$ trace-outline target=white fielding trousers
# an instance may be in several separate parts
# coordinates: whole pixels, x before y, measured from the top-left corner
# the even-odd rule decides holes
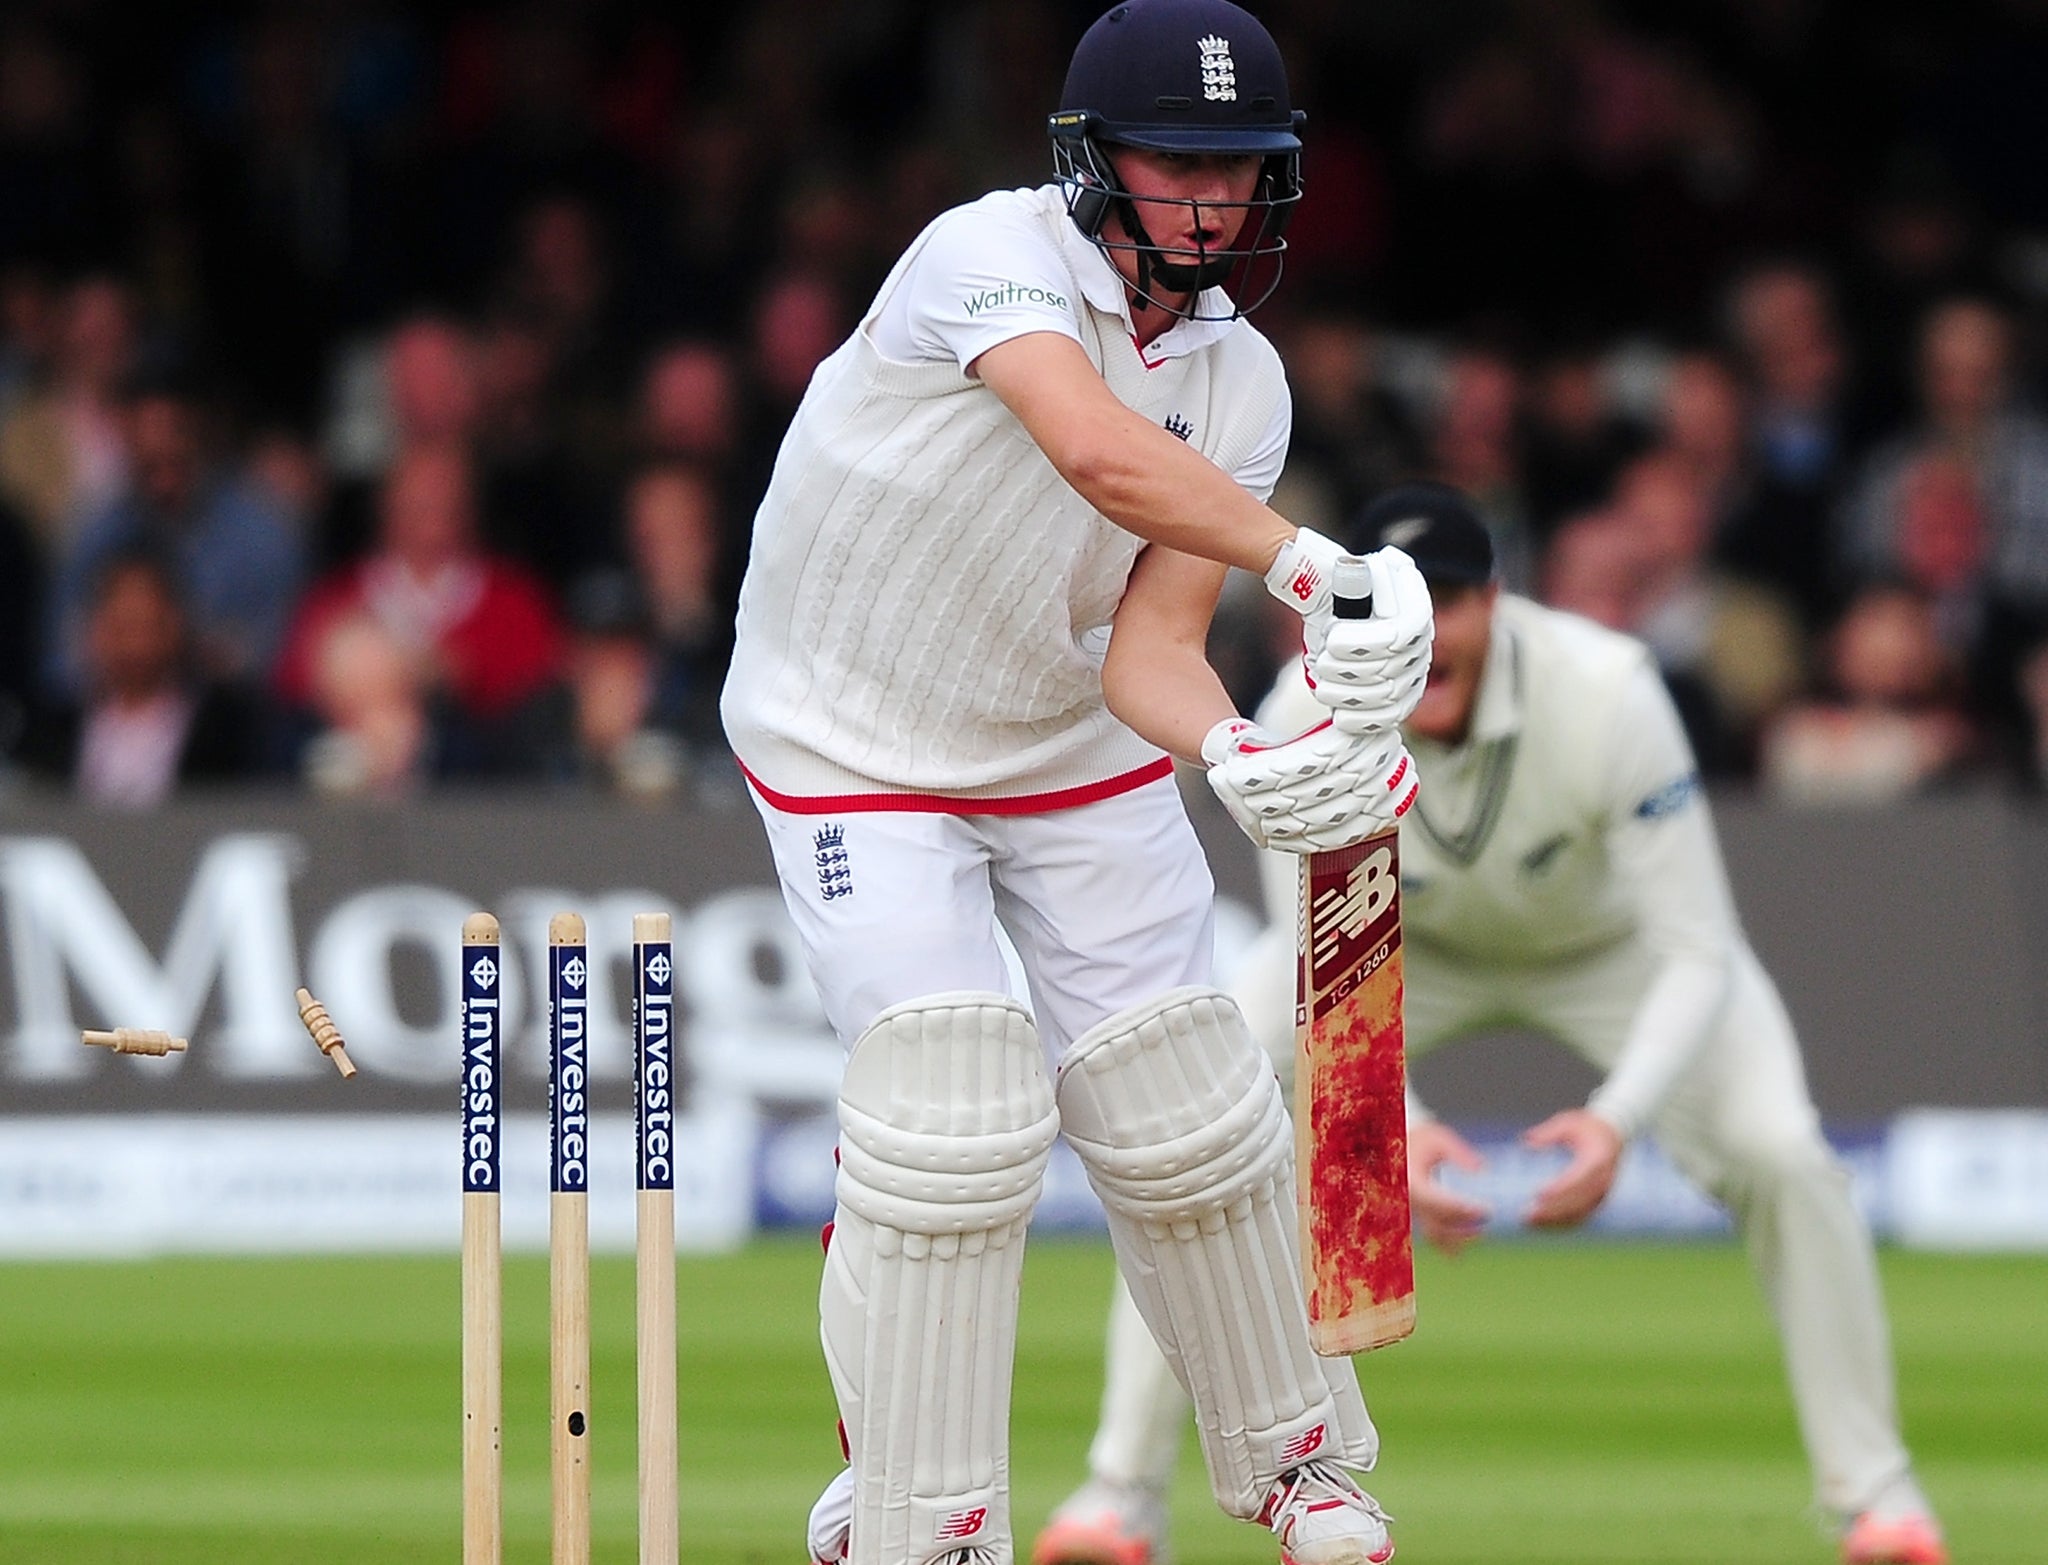
[[[1010,991],[1012,984],[994,929],[999,918],[1021,961],[1049,1072],[1069,1043],[1107,1016],[1182,986],[1209,982],[1213,963],[1213,880],[1171,776],[1108,799],[1044,814],[1006,816],[872,811],[822,815],[784,813],[756,796],[782,888],[829,1022],[848,1048],[887,1007],[948,990]]]
[[[1677,1167],[1731,1213],[1778,1327],[1795,1408],[1821,1507],[1842,1518],[1856,1514],[1910,1483],[1910,1461],[1899,1432],[1888,1330],[1870,1234],[1851,1198],[1848,1177],[1822,1137],[1793,1030],[1774,985],[1746,945],[1737,957],[1733,991],[1706,1049],[1654,1121],[1653,1134]],[[1650,953],[1631,943],[1576,962],[1502,966],[1433,950],[1411,939],[1405,947],[1406,1023],[1410,1058],[1460,1038],[1519,1025],[1551,1035],[1602,1070],[1612,1067],[1652,970]],[[1175,1467],[1187,1404],[1118,1283],[1102,1417],[1089,1459],[1098,1477],[1163,1489]],[[1233,989],[1256,1035],[1287,1073],[1293,1049],[1292,935],[1270,928],[1240,969]]]

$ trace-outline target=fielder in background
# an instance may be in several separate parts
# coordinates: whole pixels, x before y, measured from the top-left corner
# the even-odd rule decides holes
[[[1412,788],[1397,726],[1420,690],[1430,646],[1427,588],[1398,550],[1360,560],[1267,509],[1292,425],[1278,356],[1243,317],[1277,281],[1288,214],[1300,195],[1298,122],[1278,48],[1260,23],[1227,0],[1134,0],[1107,13],[1080,39],[1051,129],[1056,182],[992,195],[937,217],[895,265],[850,339],[819,367],[785,437],[753,534],[722,715],[762,818],[812,978],[849,1056],[840,1099],[840,1167],[821,1292],[821,1333],[848,1461],[810,1515],[809,1557],[829,1565],[1008,1565],[1008,1414],[1023,1239],[1055,1134],[1064,1128],[1108,1210],[1119,1260],[1144,1315],[1191,1394],[1216,1495],[1227,1512],[1269,1526],[1293,1565],[1367,1565],[1392,1554],[1384,1514],[1349,1474],[1372,1466],[1379,1444],[1349,1365],[1311,1352],[1294,1239],[1291,1133],[1273,1074],[1234,1004],[1211,984],[1213,884],[1173,779],[1173,757],[1197,763],[1256,842],[1304,851],[1363,839],[1391,819]],[[1206,630],[1229,564],[1257,571],[1299,613],[1327,707],[1315,732],[1281,745],[1250,730],[1204,658]],[[997,919],[1023,959],[1032,1007],[1007,998]],[[1337,593],[1373,604],[1370,618],[1338,618]]]
[[[1852,1565],[1941,1565],[1947,1554],[1898,1432],[1887,1327],[1870,1238],[1819,1126],[1788,1015],[1740,927],[1692,755],[1652,661],[1638,642],[1499,590],[1488,530],[1463,496],[1439,485],[1408,485],[1386,493],[1358,517],[1351,543],[1398,543],[1429,581],[1437,632],[1427,688],[1404,728],[1429,787],[1401,826],[1407,1045],[1411,1058],[1464,1036],[1520,1026],[1556,1038],[1606,1073],[1587,1105],[1551,1115],[1525,1134],[1528,1144],[1570,1154],[1524,1215],[1532,1226],[1568,1228],[1589,1218],[1607,1194],[1628,1140],[1651,1132],[1681,1170],[1732,1214],[1775,1314],[1820,1504],[1842,1524],[1841,1557]],[[1038,1565],[1083,1561],[1141,1565],[1160,1559],[1166,1493],[1186,1412],[1141,1324],[1121,1302],[1113,1313],[1103,1418],[1089,1457],[1094,1478],[1062,1507],[1033,1552]],[[1235,994],[1282,1071],[1292,1068],[1294,864],[1262,856],[1271,927],[1245,961]],[[1491,1213],[1438,1181],[1443,1166],[1477,1168],[1475,1149],[1410,1097],[1410,1181],[1415,1217],[1430,1241],[1453,1253],[1477,1236]],[[1287,671],[1260,712],[1279,728],[1318,709],[1297,670]]]

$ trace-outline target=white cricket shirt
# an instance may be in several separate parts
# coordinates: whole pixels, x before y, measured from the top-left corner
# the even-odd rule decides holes
[[[1102,516],[1063,481],[1012,414],[967,368],[992,346],[1032,332],[1055,331],[1080,343],[1120,401],[1179,435],[1264,500],[1283,464],[1292,415],[1277,354],[1246,321],[1182,321],[1141,349],[1132,331],[1122,280],[1099,250],[1072,227],[1058,186],[995,193],[938,217],[896,264],[853,336],[818,368],[786,436],[756,522],[722,712],[735,751],[763,799],[798,814],[870,809],[1041,810],[1107,797],[1168,773],[1171,760],[1115,720],[1102,698],[1100,672],[1112,619],[1143,541]],[[1230,305],[1214,291],[1203,298],[1212,314]]]

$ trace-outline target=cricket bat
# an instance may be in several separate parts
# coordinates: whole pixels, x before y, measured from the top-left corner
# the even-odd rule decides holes
[[[1360,843],[1304,855],[1299,872],[1295,1101],[1299,1222],[1311,1344],[1325,1357],[1363,1352],[1410,1335],[1415,1318],[1405,1105],[1405,1070],[1398,827],[1390,827]],[[1370,618],[1373,604],[1370,568],[1363,559],[1348,559],[1333,577],[1335,617]]]
[[[1325,1357],[1368,1351],[1408,1336],[1415,1321],[1405,1110],[1405,1074],[1398,829],[1389,829],[1353,846],[1304,855],[1300,872],[1295,1107],[1301,1248],[1312,1346]]]

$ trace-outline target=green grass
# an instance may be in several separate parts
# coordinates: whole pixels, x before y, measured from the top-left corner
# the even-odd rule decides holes
[[[454,1259],[198,1260],[0,1266],[0,1563],[119,1565],[416,1565],[459,1558],[458,1317]],[[1770,1332],[1748,1273],[1734,1248],[1524,1244],[1486,1247],[1453,1264],[1423,1259],[1419,1335],[1361,1364],[1386,1451],[1372,1486],[1395,1515],[1406,1565],[1561,1565],[1589,1561],[1716,1565],[1821,1565],[1833,1555],[1806,1513],[1808,1483]],[[682,1497],[685,1560],[799,1565],[803,1513],[838,1461],[830,1404],[814,1339],[815,1244],[791,1239],[681,1263]],[[2038,1565],[2048,1558],[2048,1260],[1885,1254],[1908,1435],[1964,1565]],[[1015,1415],[1015,1507],[1024,1539],[1078,1477],[1095,1410],[1108,1259],[1098,1245],[1035,1243],[1028,1269]],[[516,1257],[507,1274],[507,1562],[547,1558],[546,1260]],[[594,1275],[593,1461],[597,1560],[634,1561],[632,1262],[602,1257]],[[1190,1439],[1174,1513],[1180,1565],[1271,1565],[1271,1545],[1213,1512]]]

